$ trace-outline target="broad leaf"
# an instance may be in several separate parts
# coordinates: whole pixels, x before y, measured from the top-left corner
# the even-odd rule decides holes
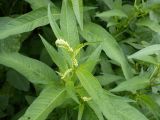
[[[38,83],[43,84],[47,84],[54,83],[56,79],[57,81],[57,76],[53,70],[45,64],[39,61],[22,55],[18,53],[11,53],[5,54],[7,53],[1,53],[0,56],[0,64],[2,64],[8,67],[10,67],[14,69],[26,77],[29,81],[37,84]]]
[[[42,92],[37,98],[29,107],[25,113],[19,120],[44,120],[48,117],[49,113],[53,111],[56,107],[60,105],[64,102],[66,97],[66,93],[64,89],[62,88],[46,87],[48,88],[45,88]]]
[[[138,119],[143,120],[147,120],[147,118],[133,107],[129,105],[125,102],[121,100],[116,99],[108,94],[108,95],[104,93],[103,88],[102,90],[101,86],[96,78],[89,72],[84,69],[86,68],[82,66],[77,69],[76,73],[82,85],[86,90],[93,100],[99,107],[101,111],[108,120],[134,120]]]
[[[83,30],[83,0],[71,0],[72,2],[73,9],[76,17],[81,29]]]
[[[132,77],[132,73],[131,68],[128,63],[124,54],[122,50],[114,38],[104,29],[100,26],[92,23],[89,23],[84,26],[84,30],[81,33],[84,38],[89,42],[101,41],[102,48],[106,54],[106,55],[120,64],[122,68],[124,74],[127,80],[128,79]]]
[[[34,10],[19,17],[15,18],[12,20],[1,26],[0,27],[0,39],[3,39],[11,35],[13,35],[17,34],[31,31],[36,28],[42,26],[43,26],[49,23],[47,15],[47,9],[45,8],[39,8],[41,9]],[[56,20],[59,16],[59,13],[57,9],[53,7],[52,10],[52,14],[55,18]]]

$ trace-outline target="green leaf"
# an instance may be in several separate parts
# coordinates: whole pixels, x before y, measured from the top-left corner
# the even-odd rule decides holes
[[[114,73],[112,69],[111,63],[110,62],[106,56],[106,55],[103,54],[100,59],[101,59],[100,63],[102,72],[105,74],[105,73],[109,74],[113,74]]]
[[[84,104],[80,104],[79,107],[78,116],[78,120],[82,120],[83,113],[84,109]]]
[[[159,115],[160,110],[160,106],[154,101],[155,100],[151,98],[153,97],[143,94],[142,95],[138,95],[136,99],[139,100],[137,101],[141,103],[139,104],[145,105],[143,106],[147,107],[148,110],[154,115],[157,120],[159,120],[160,118],[160,113]]]
[[[0,39],[3,39],[11,35],[19,34],[22,33],[31,31],[36,28],[42,26],[43,26],[49,23],[47,16],[47,9],[45,8],[39,8],[41,9],[34,10],[19,17],[15,18],[12,20],[1,26],[0,27]],[[59,16],[59,13],[57,9],[53,7],[52,10],[52,14],[55,18],[56,20]]]
[[[101,86],[96,78],[89,72],[84,69],[86,68],[82,66],[77,69],[76,73],[82,85],[91,97],[93,100],[98,106],[105,117],[109,120],[138,120],[136,119],[143,120],[147,120],[147,118],[133,107],[129,105],[124,101],[117,99],[116,99],[108,94],[104,93],[103,88],[102,90]]]
[[[121,66],[126,79],[128,79],[132,77],[133,76],[132,74],[131,67],[130,67],[126,58],[122,50],[114,38],[104,29],[100,26],[96,24],[92,23],[89,23],[84,26],[84,30],[82,31],[81,32],[82,36],[89,42],[103,41],[101,42],[102,48],[106,54],[106,55],[120,64]]]
[[[83,30],[83,0],[71,0],[72,2],[74,12],[76,17],[81,29]]]
[[[91,56],[88,56],[87,60],[83,63],[86,65],[86,69],[91,72],[92,72],[98,61],[100,56],[100,55],[102,49],[100,44],[90,55]]]
[[[10,67],[14,69],[26,77],[30,82],[38,84],[40,83],[41,84],[48,84],[56,82],[55,80],[57,80],[57,76],[55,72],[49,67],[45,64],[39,61],[22,55],[18,53],[1,53],[0,56],[0,64],[2,64],[6,66]]]
[[[15,35],[11,37],[10,37],[0,40],[0,54],[2,52],[3,53],[4,52],[9,53],[14,52],[18,52],[21,46],[21,38],[20,40],[21,36],[19,35]]]
[[[70,97],[74,100],[79,104],[80,103],[77,96],[75,92],[74,82],[70,80],[67,80],[65,87],[66,87],[66,90]]]
[[[124,79],[123,77],[111,74],[109,74],[105,73],[106,74],[99,76],[97,76],[95,77],[99,80],[100,84],[104,86],[116,81]]]
[[[137,58],[135,59],[140,58],[143,56],[146,56],[156,54],[160,49],[160,44],[154,44],[156,45],[152,45],[142,49],[135,53],[127,57],[130,59]]]
[[[113,0],[102,0],[111,10],[114,6],[114,4]]]
[[[100,120],[104,120],[103,116],[100,109],[99,108],[96,103],[91,100],[90,100],[88,101],[87,102],[87,103],[89,106],[94,112],[98,118]],[[78,93],[81,97],[89,96],[87,92],[86,93],[85,89],[81,88],[80,89],[76,89]],[[85,113],[84,111],[84,115],[85,117]],[[87,107],[86,105],[85,107]],[[96,120],[97,120],[97,119],[96,118]]]
[[[115,1],[114,2],[114,6],[113,4],[114,9],[121,9],[122,7],[122,0],[117,0]]]
[[[95,113],[97,116],[99,120],[104,120],[104,118],[102,114],[102,113],[97,105],[92,101],[89,101],[87,102],[88,104]]]
[[[110,91],[114,92],[127,91],[132,91],[130,92],[136,93],[136,90],[143,89],[147,87],[147,85],[148,87],[150,83],[150,79],[147,77],[143,75],[144,76],[140,75],[142,76],[138,76],[134,77],[127,81],[125,81],[121,83],[115,88]]]
[[[112,10],[104,11],[104,12],[96,14],[97,17],[103,18],[107,18],[114,17],[115,16],[120,18],[127,17],[128,17],[122,10],[118,9],[114,9]]]
[[[30,87],[30,83],[22,76],[16,72],[12,70],[11,70],[7,72],[7,80],[11,85],[19,90],[28,91]]]
[[[49,3],[50,5],[51,3],[54,4],[49,0],[24,0],[29,3],[30,3],[31,6],[33,10],[43,7],[47,7]]]
[[[59,67],[60,71],[65,72],[67,68],[68,68],[66,63],[65,62],[63,57],[55,50],[53,46],[51,46],[41,35],[40,37],[43,43],[51,58],[55,64]]]
[[[147,19],[142,19],[137,22],[136,24],[139,26],[144,26],[149,28],[154,31],[158,33],[160,33],[160,25],[157,23],[153,21],[146,18]]]
[[[60,25],[64,38],[64,40],[68,42],[71,47],[73,47],[73,48],[77,46],[79,43],[79,37],[77,28],[76,19],[74,15],[74,13],[71,7],[71,4],[69,0],[63,0],[61,12],[60,21]]]
[[[48,87],[44,89],[37,98],[29,107],[25,113],[19,120],[44,120],[48,117],[49,113],[51,113],[53,110],[54,109],[63,103],[66,97],[66,93],[64,89],[62,88]]]
[[[55,16],[53,14],[51,10],[51,8],[49,4],[48,7],[48,16],[49,22],[54,33],[58,40],[58,38],[63,38],[62,32],[59,27],[57,23],[56,22]]]
[[[159,65],[159,62],[157,58],[152,56],[140,56],[142,57],[133,58],[137,60],[138,60],[149,63],[157,65]]]

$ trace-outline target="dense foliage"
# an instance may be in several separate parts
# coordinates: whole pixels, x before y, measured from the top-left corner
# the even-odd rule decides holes
[[[159,94],[160,90],[160,5],[160,0],[52,0],[0,0],[0,91],[0,119],[3,120],[90,120],[160,120],[160,98]]]

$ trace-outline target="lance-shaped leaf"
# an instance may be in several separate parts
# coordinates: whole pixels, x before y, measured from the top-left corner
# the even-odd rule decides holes
[[[26,111],[25,114],[18,120],[43,120],[47,119],[48,116],[53,110],[54,109],[58,106],[62,104],[65,101],[66,97],[66,93],[64,89],[62,88],[58,88],[52,87],[48,86],[50,87],[44,89],[36,99],[29,107]]]
[[[155,116],[156,120],[159,120],[160,118],[160,113],[159,115],[160,109],[160,107],[152,97],[152,96],[147,95],[143,94],[142,95],[138,95],[136,99],[137,99],[138,102],[142,105],[143,105]]]
[[[54,18],[52,11],[51,12],[51,8],[49,4],[48,7],[48,16],[49,22],[54,33],[58,40],[58,38],[63,38],[62,32],[59,27],[57,23],[56,22],[55,16]]]
[[[102,88],[97,79],[89,72],[85,70],[85,66],[84,68],[82,64],[77,70],[76,73],[81,83],[84,88],[88,93],[92,99],[98,106],[105,117],[109,120],[137,120],[135,119],[143,120],[147,120],[147,118],[137,110],[124,101],[118,99],[118,100],[108,94],[105,94],[105,93]]]
[[[81,29],[83,30],[83,0],[71,0],[72,2],[73,9],[77,20],[79,24]]]
[[[114,6],[114,4],[113,0],[102,0],[111,10]]]
[[[45,8],[39,8],[41,9],[34,10],[19,17],[15,18],[12,20],[11,20],[5,24],[1,25],[0,28],[0,39],[3,39],[11,35],[13,35],[17,34],[31,31],[36,28],[42,26],[43,26],[49,23],[47,15],[47,9]],[[52,14],[55,18],[56,20],[59,16],[59,13],[57,9],[53,7],[52,8]]]
[[[154,31],[158,33],[160,33],[160,25],[157,23],[153,21],[146,18],[147,19],[142,19],[136,23],[138,26],[144,26],[149,28]]]
[[[49,0],[24,0],[29,3],[30,3],[31,6],[33,10],[43,7],[47,7],[49,3],[50,4],[54,4]]]
[[[82,120],[82,118],[84,110],[84,104],[80,104],[79,106],[78,119],[78,120]]]
[[[149,78],[143,75],[144,76],[138,76],[134,77],[131,79],[127,81],[125,81],[121,83],[115,88],[110,91],[114,92],[127,91],[132,91],[130,92],[136,93],[136,90],[143,89],[148,86],[149,86],[150,82]]]
[[[60,21],[60,26],[63,34],[64,40],[68,42],[71,46],[72,47],[76,47],[79,43],[79,37],[77,27],[76,19],[74,15],[74,13],[71,7],[71,4],[69,0],[63,0],[61,12]]]
[[[93,23],[89,23],[84,26],[84,30],[82,31],[81,32],[82,36],[89,42],[92,42],[101,41],[102,48],[107,55],[109,57],[119,63],[121,66],[126,79],[128,79],[132,77],[132,73],[131,68],[129,65],[127,60],[122,50],[119,45],[113,37],[104,29],[100,26]]]
[[[89,106],[94,112],[99,120],[104,120],[104,118],[101,111],[100,110],[97,104],[91,99],[87,101],[86,101]],[[89,97],[88,93],[86,92],[84,88],[79,88],[81,89],[76,89],[78,94],[83,98],[84,97]]]
[[[73,100],[79,104],[80,103],[75,91],[77,91],[75,89],[74,82],[68,79],[65,85],[66,89],[66,90],[68,94]]]
[[[109,18],[115,16],[119,17],[120,18],[127,17],[127,15],[121,10],[117,9],[113,9],[113,10],[104,11],[104,12],[96,14],[97,17],[104,18]]]
[[[87,70],[91,72],[92,72],[92,71],[96,65],[99,59],[101,51],[102,49],[100,44],[91,54],[85,62],[84,64],[85,64]]]
[[[53,46],[51,46],[41,35],[40,37],[43,43],[51,58],[55,64],[59,67],[60,71],[65,72],[66,69],[68,68],[66,62],[65,64],[64,58],[59,54],[61,53],[59,53],[55,50]]]
[[[39,61],[22,55],[18,53],[0,53],[0,64],[2,64],[8,67],[10,67],[14,69],[20,73],[27,78],[30,82],[38,84],[47,84],[56,82],[57,81],[54,81],[58,79],[56,73],[49,67],[45,64]]]
[[[104,86],[116,81],[125,79],[123,77],[111,74],[104,73],[104,75],[97,76],[95,77],[99,80],[100,84]]]
[[[153,55],[151,54],[156,54],[156,52],[160,51],[160,44],[154,44],[156,45],[152,45],[142,49],[135,53],[127,57],[130,59],[135,58],[136,59],[140,58],[144,56]]]

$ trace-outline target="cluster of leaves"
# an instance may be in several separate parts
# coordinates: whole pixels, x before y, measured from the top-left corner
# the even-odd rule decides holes
[[[160,0],[53,0],[27,0],[21,1],[13,0],[9,2],[5,0],[0,0],[0,28],[0,119],[9,120],[91,120],[160,120],[160,95],[159,97],[160,83]]]

